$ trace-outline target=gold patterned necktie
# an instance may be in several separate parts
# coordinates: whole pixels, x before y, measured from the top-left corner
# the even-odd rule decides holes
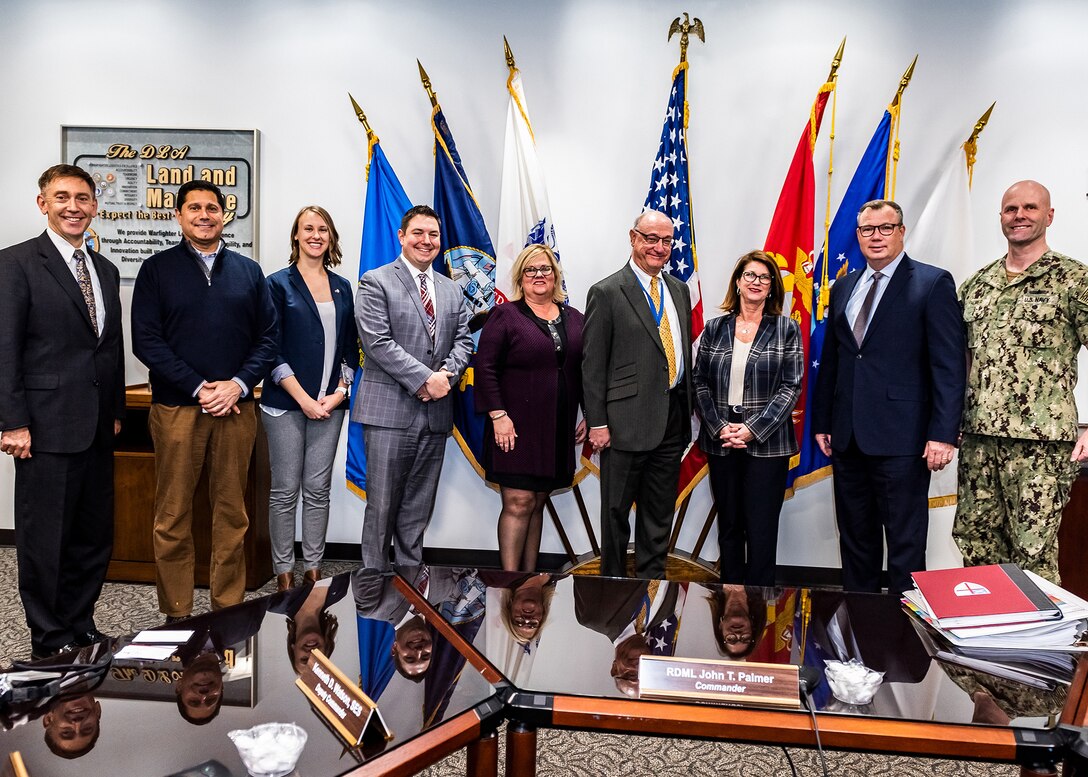
[[[90,316],[90,321],[96,336],[100,334],[98,329],[96,305],[93,292],[93,288],[86,262],[86,257],[82,250],[76,249],[73,254],[76,270],[76,278]]]
[[[660,310],[661,314],[658,331],[667,360],[669,377],[670,388],[676,380],[677,371],[675,351],[672,334],[668,317],[661,299],[659,287],[659,277],[652,277],[650,285],[650,295],[655,311]]]

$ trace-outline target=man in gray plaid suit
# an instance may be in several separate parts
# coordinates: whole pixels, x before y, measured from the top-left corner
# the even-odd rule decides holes
[[[389,548],[392,543],[394,564],[421,565],[423,536],[433,510],[447,437],[453,427],[453,401],[451,390],[467,365],[473,346],[468,327],[468,314],[459,284],[432,270],[432,263],[440,249],[440,223],[436,212],[427,206],[415,206],[404,214],[398,236],[402,250],[397,260],[363,274],[356,297],[356,319],[364,354],[361,386],[350,420],[363,423],[367,464],[367,504],[362,532],[362,559],[365,567],[383,570],[390,567]]]

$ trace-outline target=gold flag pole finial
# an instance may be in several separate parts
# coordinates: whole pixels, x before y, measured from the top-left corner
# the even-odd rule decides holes
[[[846,36],[844,36],[836,53],[832,60],[831,67],[827,82],[833,82],[837,77],[837,71],[841,64],[844,52],[846,40]]]
[[[417,58],[417,64],[421,80],[430,100],[432,107],[438,107],[438,101],[437,96],[432,87],[432,85],[428,75],[419,60]]]
[[[351,102],[357,118],[364,128],[367,134],[368,140],[372,138],[374,134],[362,109],[349,92],[349,98]]]
[[[512,71],[517,69],[514,57],[505,34],[503,37],[505,57],[507,66]]]
[[[897,180],[897,168],[900,155],[899,129],[900,123],[900,112],[902,97],[912,78],[918,58],[916,54],[911,63],[901,78],[895,95],[888,109],[892,116],[891,140],[886,168],[885,187],[885,198],[894,199]]]
[[[993,110],[996,105],[996,100],[991,105],[979,119],[974,126],[973,130],[963,147],[965,151],[967,168],[969,180],[969,188],[973,183],[973,168],[976,160],[977,152],[977,141],[980,134],[987,124],[989,120]]]
[[[893,99],[891,105],[898,107],[900,103],[903,94],[910,82],[918,59],[918,55],[916,55],[912,62],[903,75],[900,80],[895,97]]]
[[[701,42],[705,43],[705,33],[703,24],[698,17],[689,17],[688,13],[684,11],[682,23],[680,17],[676,17],[671,23],[668,35],[670,41],[674,34],[680,33],[680,63],[686,62],[686,57],[689,40],[689,33],[698,37]]]

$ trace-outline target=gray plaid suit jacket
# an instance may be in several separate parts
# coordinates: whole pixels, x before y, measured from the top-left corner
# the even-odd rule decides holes
[[[743,410],[744,421],[755,438],[745,449],[748,454],[759,457],[792,455],[798,452],[798,443],[791,414],[799,398],[804,372],[804,358],[799,327],[790,317],[764,315],[751,346],[744,373]],[[701,337],[693,374],[697,407],[701,420],[699,445],[708,454],[729,454],[732,449],[722,447],[718,434],[728,419],[728,397],[736,318],[730,313],[708,322]]]
[[[434,370],[445,369],[459,377],[466,367],[473,349],[461,287],[449,278],[435,273],[433,294],[437,314],[435,343],[431,342],[426,317],[415,280],[402,257],[366,273],[359,281],[355,312],[364,355],[362,376],[351,420],[369,425],[404,429],[420,413],[426,413],[430,432],[450,432],[453,425],[453,392],[439,401],[421,402],[415,394]]]

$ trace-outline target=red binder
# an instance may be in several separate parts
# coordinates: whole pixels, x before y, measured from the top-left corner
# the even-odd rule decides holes
[[[1015,564],[996,565],[916,572],[912,574],[915,585],[925,601],[929,612],[943,628],[1055,620],[1062,618],[1061,609]]]

